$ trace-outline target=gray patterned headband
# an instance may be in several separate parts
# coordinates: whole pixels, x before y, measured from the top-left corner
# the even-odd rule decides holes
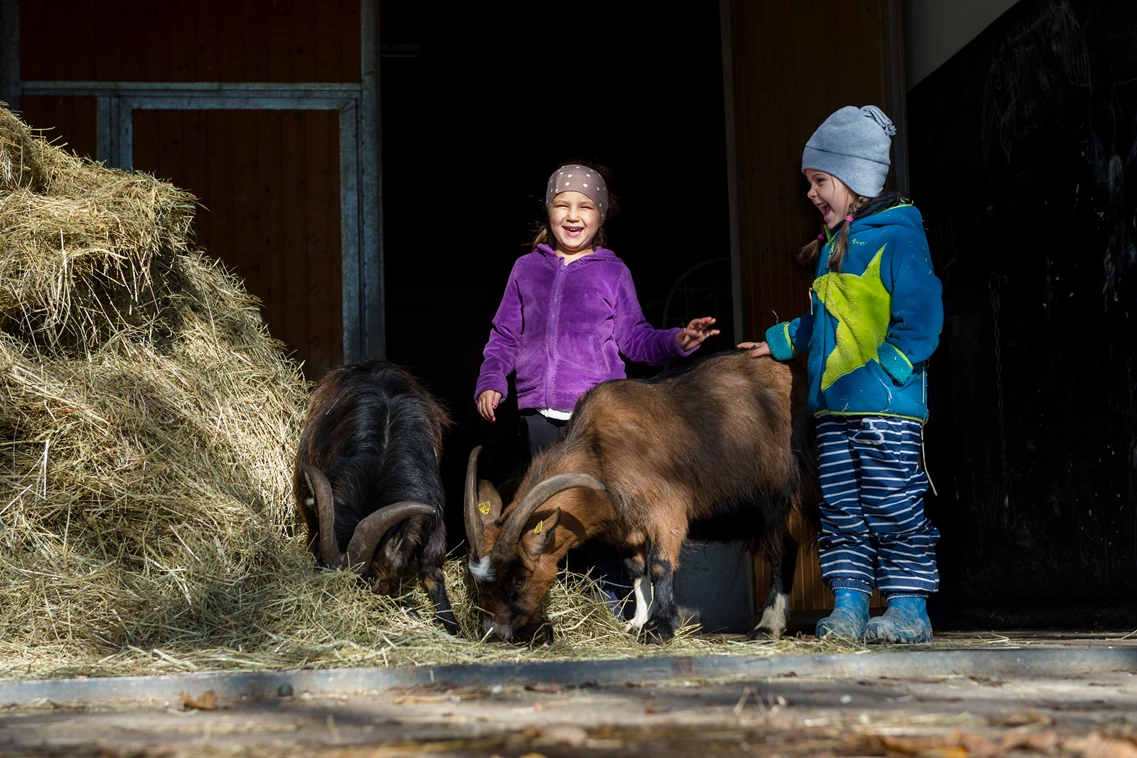
[[[602,178],[595,170],[579,165],[564,165],[550,176],[546,193],[546,209],[550,206],[555,196],[563,192],[574,191],[584,194],[596,203],[601,223],[605,219],[608,208],[608,190]]]

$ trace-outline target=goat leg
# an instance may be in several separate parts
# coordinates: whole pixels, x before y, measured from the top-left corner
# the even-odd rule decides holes
[[[676,602],[674,578],[682,537],[676,544],[664,546],[654,542],[649,549],[648,562],[653,588],[653,599],[648,620],[644,628],[648,635],[648,642],[661,643],[672,639],[679,625],[679,616]]]
[[[793,585],[798,549],[798,545],[788,529],[783,526],[782,535],[770,541],[770,547],[767,557],[771,566],[771,584],[761,620],[748,636],[752,639],[767,636],[778,639],[787,628],[789,592]]]
[[[443,566],[446,558],[446,540],[444,527],[439,524],[439,528],[432,530],[429,539],[422,549],[422,558],[420,564],[420,570],[423,583],[431,599],[435,612],[435,616],[449,634],[458,635],[460,630],[454,615],[445,586]]]
[[[443,626],[447,632],[453,635],[458,635],[460,630],[453,612],[444,583],[443,572],[441,568],[437,568],[424,572],[422,576],[423,583],[432,601],[435,611],[435,617]]]
[[[627,575],[633,581],[636,607],[634,617],[627,625],[625,631],[639,633],[647,622],[651,606],[652,592],[651,581],[647,574],[646,557],[643,552],[638,552],[625,559],[624,564]]]

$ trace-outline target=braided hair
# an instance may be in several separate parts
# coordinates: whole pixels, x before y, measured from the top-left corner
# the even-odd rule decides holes
[[[840,271],[840,266],[848,246],[849,228],[853,220],[865,217],[894,206],[898,203],[905,201],[894,191],[887,191],[876,197],[868,198],[859,195],[851,202],[840,230],[832,246],[829,257],[829,268],[833,271]],[[823,231],[817,238],[800,249],[797,254],[797,260],[804,265],[815,267],[828,236]]]

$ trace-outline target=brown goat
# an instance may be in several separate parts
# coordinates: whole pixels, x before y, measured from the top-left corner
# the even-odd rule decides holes
[[[477,449],[471,454],[467,476],[465,514],[470,570],[478,586],[485,634],[503,639],[533,631],[543,623],[543,602],[556,575],[558,561],[572,548],[595,537],[620,549],[636,587],[637,613],[632,625],[659,641],[672,637],[679,622],[673,583],[682,544],[688,536],[719,541],[747,540],[771,560],[773,580],[762,619],[751,635],[766,632],[778,637],[784,629],[798,546],[786,524],[791,511],[803,514],[812,525],[819,525],[817,469],[813,422],[806,410],[806,377],[801,368],[737,352],[716,356],[648,380],[616,380],[598,385],[578,401],[564,440],[535,456],[508,509],[490,483],[477,480]],[[649,614],[648,581],[653,590]]]
[[[379,594],[393,594],[410,571],[417,569],[432,599],[437,616],[450,633],[458,632],[444,584],[443,572],[446,550],[443,510],[445,499],[439,468],[443,431],[449,420],[444,408],[407,372],[387,362],[379,360],[337,368],[325,376],[313,390],[294,468],[294,491],[298,510],[307,527],[309,548],[321,566],[333,569],[352,568]]]

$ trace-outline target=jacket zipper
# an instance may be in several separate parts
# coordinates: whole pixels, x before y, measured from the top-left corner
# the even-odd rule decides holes
[[[555,360],[555,324],[559,317],[559,296],[566,268],[559,256],[555,262],[557,266],[554,283],[553,302],[549,312],[546,343],[547,349],[547,365],[545,381],[545,408],[552,408],[551,397],[551,386],[554,374]]]

